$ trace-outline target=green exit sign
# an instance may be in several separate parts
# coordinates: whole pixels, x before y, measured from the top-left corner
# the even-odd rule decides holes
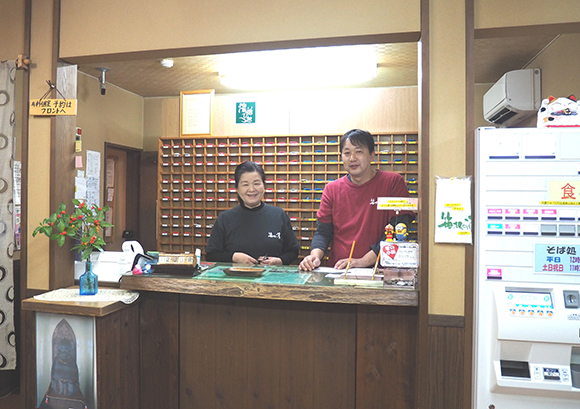
[[[255,123],[256,113],[256,102],[237,102],[236,105],[236,124],[242,124]]]

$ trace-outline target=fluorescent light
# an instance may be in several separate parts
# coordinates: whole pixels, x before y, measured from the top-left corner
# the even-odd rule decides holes
[[[219,73],[221,84],[233,88],[254,90],[265,89],[285,89],[331,87],[349,85],[365,82],[375,77],[377,72],[377,60],[375,46],[344,46],[265,51],[231,54],[224,57],[219,68]]]

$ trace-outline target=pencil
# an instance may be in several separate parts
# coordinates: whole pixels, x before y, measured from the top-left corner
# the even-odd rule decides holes
[[[376,273],[378,264],[379,263],[380,255],[380,249],[374,266],[372,275],[371,280],[374,280],[374,277]]]
[[[350,267],[352,257],[355,245],[355,241],[353,241],[351,248],[351,249],[348,261],[345,272],[344,277],[345,279],[346,277],[347,273]]]

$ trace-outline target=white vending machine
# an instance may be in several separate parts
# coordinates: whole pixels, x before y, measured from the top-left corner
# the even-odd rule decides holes
[[[475,409],[580,409],[580,128],[481,128],[476,131],[475,219],[475,296],[473,400]]]

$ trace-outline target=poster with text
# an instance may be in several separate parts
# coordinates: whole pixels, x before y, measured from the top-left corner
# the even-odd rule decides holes
[[[471,188],[471,177],[455,177],[447,178],[437,177],[436,184],[435,223],[435,243],[455,243],[472,244],[472,239]]]

